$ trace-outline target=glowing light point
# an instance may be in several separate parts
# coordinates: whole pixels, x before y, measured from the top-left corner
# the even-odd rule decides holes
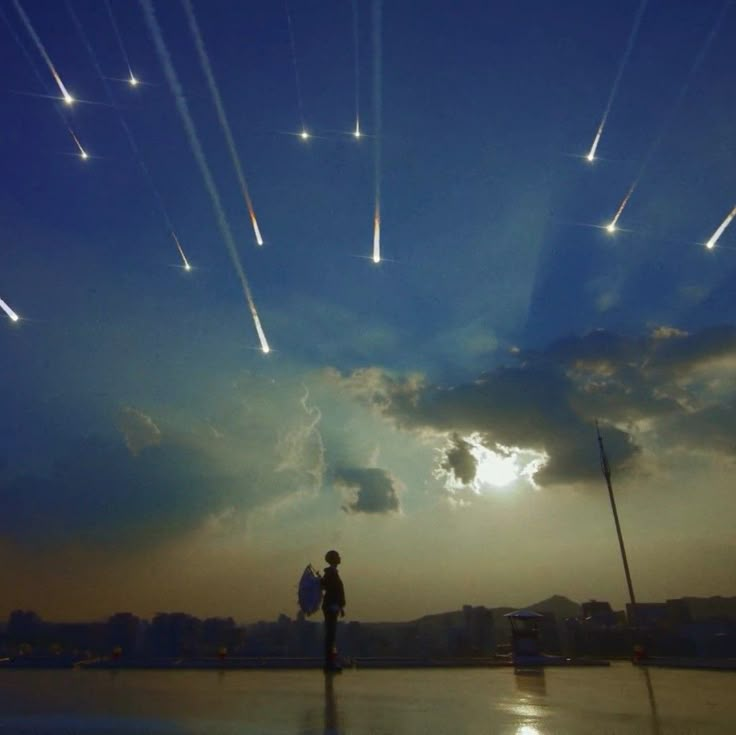
[[[129,81],[130,85],[134,87],[138,85],[138,80],[131,74],[130,80]]]
[[[89,158],[88,154],[84,151],[81,152],[81,157],[83,160],[87,160]]]
[[[191,266],[187,261],[184,266],[185,271],[189,272],[190,270],[191,272],[192,268]]]
[[[593,153],[591,151],[586,157],[586,159],[587,161],[592,163],[595,159],[595,157]]]
[[[67,93],[64,97],[64,101],[67,106],[72,106],[75,101],[75,100],[72,96]]]
[[[270,347],[267,345],[265,345],[261,347],[263,354],[269,354],[270,352]]]
[[[360,139],[361,137],[361,133],[359,125],[359,122],[356,122],[356,126],[355,130],[353,134],[356,139]]]
[[[307,130],[302,130],[302,132],[300,134],[301,139],[304,140],[308,140],[310,137],[310,135]]]
[[[606,226],[606,228],[607,232],[612,234],[617,230],[616,225],[613,221]]]
[[[0,307],[7,315],[11,321],[15,322],[19,322],[19,316],[14,312],[12,308],[1,299],[0,300]]]

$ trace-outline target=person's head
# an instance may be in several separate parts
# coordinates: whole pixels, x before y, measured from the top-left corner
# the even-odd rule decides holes
[[[325,561],[329,564],[335,566],[339,565],[341,561],[341,557],[337,551],[333,549],[327,552],[325,556]]]

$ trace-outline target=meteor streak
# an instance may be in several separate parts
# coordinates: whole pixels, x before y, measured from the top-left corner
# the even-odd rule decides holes
[[[259,246],[263,246],[263,240],[257,222],[251,197],[224,106],[199,26],[190,0],[182,0],[183,5],[201,64],[215,105],[219,121],[222,128],[230,155],[250,217],[256,241]]]
[[[217,187],[208,164],[192,118],[189,110],[188,103],[157,20],[152,0],[139,0],[144,13],[146,23],[173,95],[193,153],[205,183],[222,237],[239,279],[260,343],[262,352],[266,354],[271,351],[260,321],[247,277],[239,257],[234,239],[220,197]]]
[[[615,232],[617,228],[617,223],[636,188],[639,180],[635,180],[632,184],[616,212],[610,223],[606,226],[606,230],[611,234]]]
[[[74,99],[67,90],[55,68],[42,43],[25,12],[19,2],[19,0],[12,0],[19,15],[29,34],[32,38],[49,69],[54,79],[62,94],[63,99],[66,104],[70,106],[74,103]]]
[[[377,264],[381,262],[380,243],[380,213],[377,208],[374,215],[374,225],[373,248],[373,253],[372,258],[373,262]]]
[[[736,205],[734,207],[704,246],[711,251],[716,245],[721,236],[736,216]]]
[[[354,72],[355,94],[355,117],[356,121],[354,135],[357,140],[361,137],[360,126],[360,88],[359,65],[359,42],[358,13],[357,0],[352,0],[353,35],[354,43]]]
[[[734,5],[733,0],[725,0],[717,17],[686,76],[685,80],[667,115],[663,119],[662,124],[657,135],[647,151],[637,174],[613,219],[607,228],[609,232],[613,232],[620,217],[643,176],[651,160],[665,137],[667,131],[672,120],[682,104],[689,90],[690,85],[701,65],[721,26],[727,11]]]
[[[77,137],[71,128],[69,128],[69,132],[79,150],[81,158],[85,160],[89,157],[79,141]]]
[[[382,92],[381,84],[382,78],[382,57],[381,30],[382,0],[374,0],[373,7],[373,26],[374,46],[373,71],[374,121],[375,129],[374,148],[375,207],[374,212],[373,261],[378,264],[381,260],[380,243],[381,180]]]
[[[181,257],[183,261],[184,269],[187,271],[191,271],[191,266],[186,257],[184,253],[178,238],[172,229],[171,233]]]
[[[597,149],[600,141],[623,74],[625,68],[631,54],[634,44],[648,0],[642,0],[637,11],[631,31],[629,35],[624,53],[620,61],[619,66],[601,121],[599,125],[590,150],[586,158],[590,162],[594,162]]]
[[[11,320],[11,321],[15,322],[19,321],[19,317],[7,303],[0,298],[0,307],[7,315]]]
[[[125,134],[132,152],[155,198],[166,226],[166,230],[174,235],[174,226],[168,212],[161,195],[145,162],[138,146],[120,108],[116,104],[113,94],[83,27],[72,5],[70,0],[66,0],[67,9],[80,38],[88,53],[90,60],[100,79],[111,107],[117,111],[120,124]]]
[[[105,0],[105,3],[107,10],[119,47],[127,65],[129,73],[128,83],[133,87],[138,85],[139,81],[134,75],[130,62],[121,34],[111,7],[110,0]]]
[[[310,138],[306,128],[301,91],[300,79],[298,69],[295,39],[291,14],[289,8],[288,0],[284,0],[287,20],[295,82],[297,97],[298,108],[301,124],[301,138],[304,140]]]

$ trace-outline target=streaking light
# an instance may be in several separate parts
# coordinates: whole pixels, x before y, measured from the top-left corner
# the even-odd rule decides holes
[[[632,184],[617,210],[610,223],[606,226],[606,230],[610,233],[614,233],[617,228],[617,223],[635,190],[638,183],[638,178]]]
[[[13,322],[19,321],[19,316],[10,307],[7,303],[0,299],[0,307]]]
[[[254,213],[251,211],[251,220],[256,240],[258,246],[263,246],[264,242],[262,238],[260,230]]]
[[[214,73],[194,11],[192,3],[188,0],[182,0],[199,59],[207,81],[215,106],[220,124],[224,134],[231,158],[249,214],[258,246],[263,246],[263,240],[256,220],[254,208],[245,176],[232,133],[223,102],[215,77]],[[304,130],[304,123],[302,119],[302,127]]]
[[[171,234],[174,240],[183,262],[183,266],[186,271],[191,271],[191,266],[186,257],[184,253],[180,243],[174,231],[172,231]]]
[[[61,93],[65,103],[70,106],[74,103],[74,99],[67,90],[54,66],[33,26],[18,0],[13,0],[14,4],[19,15],[29,34],[32,38],[37,48],[47,65]]]
[[[71,128],[69,128],[69,132],[74,141],[78,148],[80,155],[80,157],[84,160],[88,159],[89,157],[87,153],[82,146],[77,137]]]
[[[359,121],[356,121],[356,127],[354,133],[354,137],[358,140],[361,136],[361,132],[359,124]]]
[[[609,94],[605,109],[598,127],[589,153],[587,157],[588,163],[593,161],[609,115],[620,84],[623,73],[626,66],[631,55],[634,44],[648,0],[641,0],[641,2],[635,16],[633,25],[629,34],[624,52],[620,60],[618,70]]]
[[[380,214],[377,208],[374,217],[374,226],[373,249],[372,261],[377,264],[381,262],[380,242]]]
[[[736,205],[727,216],[705,245],[706,249],[712,250],[716,245],[721,236],[736,216]]]
[[[130,85],[134,87],[138,85],[138,80],[131,74],[130,80],[129,81]]]

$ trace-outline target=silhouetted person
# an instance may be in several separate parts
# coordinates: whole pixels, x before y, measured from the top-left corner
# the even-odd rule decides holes
[[[335,550],[329,550],[325,556],[325,560],[329,565],[324,571],[321,582],[324,593],[322,604],[322,608],[325,620],[325,635],[324,646],[326,671],[339,669],[336,658],[336,649],[335,645],[338,615],[344,618],[345,597],[343,584],[336,567],[342,562],[339,553]]]

